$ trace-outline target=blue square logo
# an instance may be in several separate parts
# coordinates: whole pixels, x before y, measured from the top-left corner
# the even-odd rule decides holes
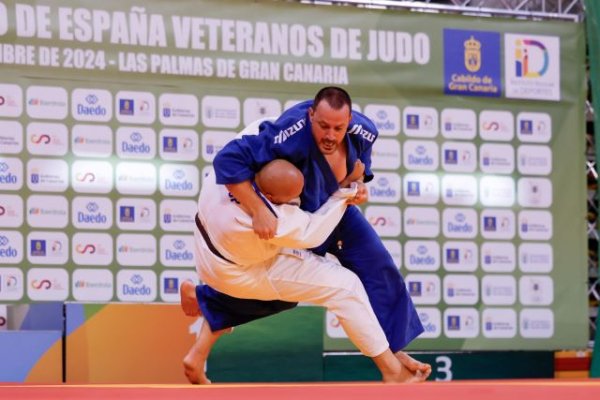
[[[452,264],[458,264],[459,262],[459,249],[455,248],[448,248],[446,251],[446,255],[447,263]]]
[[[408,181],[408,185],[407,194],[409,196],[420,196],[420,182],[418,181]]]
[[[457,165],[458,161],[458,152],[457,150],[449,149],[445,149],[444,152],[444,160],[446,164],[455,165]]]
[[[119,99],[119,111],[120,115],[134,115],[134,100],[132,99]]]
[[[422,294],[422,286],[421,282],[415,281],[411,281],[413,282],[409,282],[409,292],[411,296],[415,296],[420,297]]]
[[[500,34],[495,32],[455,29],[444,29],[443,35],[444,39],[444,93],[448,95],[459,95],[493,97],[500,97],[502,93],[501,78],[501,63]]]
[[[406,125],[408,129],[419,129],[420,124],[419,121],[419,115],[417,114],[407,114],[406,117]]]
[[[447,329],[456,331],[460,330],[460,316],[456,315],[448,315],[447,318]]]
[[[485,217],[484,218],[484,231],[491,232],[495,232],[497,229],[496,217],[487,216]]]
[[[533,134],[533,121],[531,120],[521,120],[520,123],[520,133],[529,135]]]
[[[46,256],[46,241],[44,240],[38,240],[34,239],[30,241],[31,250],[31,256]]]
[[[119,214],[120,220],[120,222],[135,222],[135,208],[132,206],[120,206]]]
[[[163,283],[163,289],[165,294],[177,294],[179,290],[178,279],[179,278],[173,277],[165,277]]]
[[[177,137],[168,136],[164,136],[166,137],[163,137],[163,151],[165,152],[172,153],[176,153],[177,151]]]

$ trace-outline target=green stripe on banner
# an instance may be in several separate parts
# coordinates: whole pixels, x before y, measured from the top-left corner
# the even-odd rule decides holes
[[[600,4],[596,1],[590,0],[586,0],[587,18],[586,24],[587,28],[590,70],[589,74],[591,82],[592,97],[594,110],[594,118],[596,150],[596,155],[600,154],[600,140],[598,139],[600,135]],[[594,350],[590,374],[591,377],[600,377],[600,319],[596,318],[596,333]]]

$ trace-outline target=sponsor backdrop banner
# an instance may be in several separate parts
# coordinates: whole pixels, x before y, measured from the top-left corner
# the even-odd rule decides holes
[[[427,332],[413,346],[422,349],[542,349],[580,347],[586,344],[586,247],[583,118],[585,87],[583,26],[574,23],[517,21],[259,1],[199,2],[121,1],[48,3],[0,1],[0,302],[74,301],[177,302],[180,281],[195,278],[192,235],[196,201],[203,177],[219,149],[246,124],[260,117],[275,115],[296,102],[311,97],[323,85],[340,85],[351,91],[357,108],[373,119],[381,133],[372,153],[376,179],[369,185],[370,202],[362,209],[402,270]],[[345,349],[350,345],[333,318],[327,317],[326,349]]]

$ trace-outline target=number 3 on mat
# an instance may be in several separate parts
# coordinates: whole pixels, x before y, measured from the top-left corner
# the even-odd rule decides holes
[[[452,361],[450,357],[446,356],[439,356],[435,358],[436,366],[436,374],[435,381],[451,381],[453,376],[451,369],[452,365]]]

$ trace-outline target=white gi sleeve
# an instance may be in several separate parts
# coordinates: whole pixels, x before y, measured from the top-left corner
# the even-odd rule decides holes
[[[271,203],[278,217],[277,226],[277,231],[274,237],[266,242],[279,247],[296,248],[302,249],[315,247],[323,243],[332,232],[341,219],[347,207],[346,200],[355,196],[358,189],[357,183],[353,183],[350,188],[343,188],[334,193],[319,209],[312,213],[302,210],[297,206],[287,204],[275,205]],[[241,216],[235,216],[235,220],[242,228],[253,230],[252,219],[248,214]]]
[[[281,247],[298,248],[310,248],[315,247],[323,243],[332,232],[341,219],[347,207],[346,200],[356,195],[357,191],[357,185],[353,184],[350,188],[340,189],[329,198],[319,209],[312,213],[307,212],[302,210],[298,207],[290,205],[280,205],[275,207],[278,214],[277,231],[274,238],[267,241],[270,243]]]

